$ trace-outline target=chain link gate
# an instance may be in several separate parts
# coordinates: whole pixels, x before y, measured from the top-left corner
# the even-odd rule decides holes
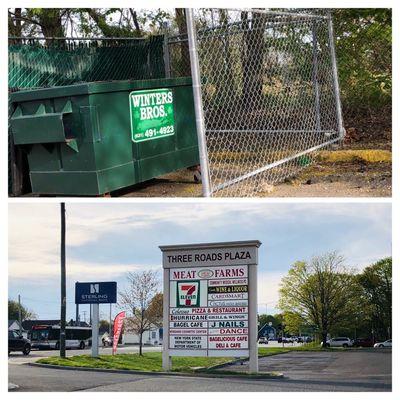
[[[270,11],[266,10],[186,9],[186,13],[198,135],[203,179],[203,196],[253,196],[270,185],[292,175],[301,168],[310,164],[316,151],[327,147],[341,140],[344,134],[340,102],[332,23],[329,13],[317,13],[313,10]]]

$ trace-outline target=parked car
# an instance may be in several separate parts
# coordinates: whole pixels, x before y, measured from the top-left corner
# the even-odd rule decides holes
[[[328,339],[326,343],[328,347],[349,347],[353,346],[353,342],[350,338],[344,337],[338,337],[334,338]],[[323,342],[321,342],[321,347],[323,344]]]
[[[29,355],[29,354],[31,350],[31,344],[30,340],[27,339],[20,335],[18,331],[10,330],[8,334],[8,354],[10,354],[10,352],[20,351],[25,355]]]
[[[258,341],[260,345],[261,344],[268,344],[268,339],[265,337],[260,337]]]
[[[293,338],[289,337],[281,337],[279,338],[278,339],[278,343],[292,343],[294,342]]]
[[[374,344],[374,348],[386,348],[384,347],[391,348],[392,346],[392,340],[390,339],[391,340],[387,340],[383,342],[379,342]]]
[[[299,343],[310,343],[312,342],[312,338],[308,336],[299,336],[296,341]]]
[[[354,340],[353,346],[356,347],[372,347],[374,346],[374,342],[372,338],[358,338]]]

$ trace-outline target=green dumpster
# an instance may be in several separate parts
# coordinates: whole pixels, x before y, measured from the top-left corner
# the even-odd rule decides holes
[[[80,195],[99,195],[132,185],[178,169],[198,165],[199,161],[191,78],[177,78],[140,81],[124,81],[96,82],[17,92],[10,95],[15,110],[11,118],[11,128],[15,145],[23,146],[28,156],[32,193],[45,194]]]

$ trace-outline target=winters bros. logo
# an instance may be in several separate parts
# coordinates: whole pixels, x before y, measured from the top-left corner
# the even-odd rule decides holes
[[[177,282],[177,307],[199,307],[200,295],[200,281],[185,281],[183,282]]]

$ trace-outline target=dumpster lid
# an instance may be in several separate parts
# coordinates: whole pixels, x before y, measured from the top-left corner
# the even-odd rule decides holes
[[[122,91],[133,90],[139,90],[154,89],[166,87],[171,87],[191,85],[192,83],[191,77],[182,77],[178,78],[166,78],[146,80],[131,80],[109,81],[100,81],[81,83],[65,86],[57,86],[46,88],[23,90],[9,94],[12,102],[16,102],[38,100],[52,98],[73,96]]]

